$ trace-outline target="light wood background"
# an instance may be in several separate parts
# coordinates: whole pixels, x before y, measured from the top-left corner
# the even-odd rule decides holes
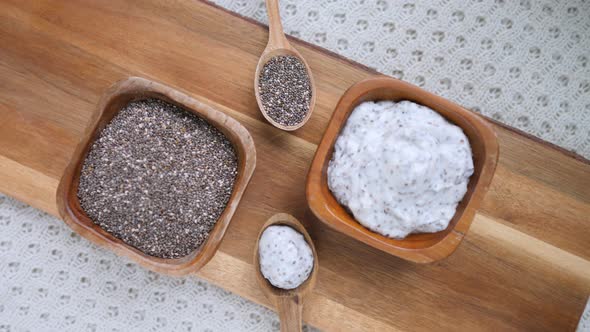
[[[500,141],[500,161],[492,186],[463,243],[450,258],[430,265],[416,265],[388,255],[327,229],[311,216],[305,200],[305,176],[313,154],[337,100],[349,85],[373,74],[370,70],[296,41],[291,41],[308,61],[317,84],[317,107],[306,126],[294,133],[281,132],[265,122],[257,107],[253,92],[253,78],[257,60],[267,41],[266,28],[198,1],[3,0],[0,4],[0,191],[56,215],[55,191],[59,180],[103,90],[117,80],[133,75],[156,80],[211,103],[244,124],[253,135],[258,153],[258,166],[218,253],[198,275],[218,285],[264,305],[269,304],[258,287],[252,263],[252,254],[258,229],[274,212],[290,212],[308,226],[317,248],[321,265],[316,289],[306,302],[303,319],[319,328],[332,331],[459,330],[501,330],[562,331],[574,329],[590,292],[590,165],[544,143],[526,137],[510,129],[495,125]]]

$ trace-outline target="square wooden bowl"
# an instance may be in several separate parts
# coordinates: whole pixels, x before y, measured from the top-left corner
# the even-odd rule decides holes
[[[430,93],[406,82],[386,77],[376,77],[359,82],[347,90],[338,103],[317,150],[307,178],[306,196],[311,210],[319,219],[336,230],[383,251],[410,261],[422,263],[432,262],[449,256],[458,246],[468,230],[476,212],[493,177],[499,153],[499,149],[495,133],[487,122],[479,116],[445,99]],[[371,231],[360,224],[354,218],[344,207],[339,204],[329,189],[327,179],[327,169],[332,156],[335,142],[347,119],[356,106],[365,101],[377,101],[379,100],[390,100],[394,101],[409,100],[433,109],[451,122],[462,128],[469,140],[472,150],[474,165],[474,172],[470,179],[467,192],[458,206],[454,216],[445,230],[436,233],[412,234],[401,240],[392,239]]]
[[[121,255],[129,257],[145,267],[154,271],[175,275],[182,275],[197,271],[212,258],[220,244],[226,230],[247,185],[254,171],[256,162],[256,153],[253,140],[248,132],[239,122],[206,104],[164,85],[141,78],[132,77],[114,84],[101,98],[97,109],[73,155],[70,163],[61,179],[57,192],[57,201],[60,215],[72,229],[92,242],[106,247]],[[231,142],[238,155],[238,173],[230,199],[225,209],[217,221],[208,238],[201,246],[185,257],[174,259],[164,259],[147,255],[110,234],[94,223],[81,208],[77,194],[81,170],[85,159],[94,141],[119,110],[132,101],[145,98],[157,98],[180,107],[201,117],[221,131]]]

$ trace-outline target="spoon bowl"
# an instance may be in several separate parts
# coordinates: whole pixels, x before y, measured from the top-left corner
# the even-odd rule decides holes
[[[261,229],[256,242],[254,253],[254,263],[257,279],[265,296],[277,307],[281,323],[281,332],[294,331],[301,331],[302,327],[302,323],[301,319],[303,304],[303,297],[311,291],[315,285],[318,271],[318,258],[317,253],[311,238],[303,225],[295,218],[288,214],[280,213],[273,216],[265,223]],[[276,225],[281,225],[288,226],[292,228],[303,235],[305,240],[310,247],[312,251],[314,259],[312,271],[307,280],[296,288],[288,290],[279,288],[272,285],[262,274],[260,270],[259,253],[259,241],[262,234],[267,228]]]
[[[303,126],[310,118],[315,105],[316,93],[315,85],[309,65],[297,50],[291,46],[284,34],[282,24],[280,18],[278,0],[266,0],[266,4],[269,21],[269,39],[267,45],[260,58],[255,72],[254,89],[257,102],[260,110],[267,121],[277,128],[287,131],[293,131]],[[289,126],[284,125],[276,121],[269,116],[265,110],[264,106],[260,97],[259,84],[259,80],[260,74],[265,64],[271,59],[278,56],[293,56],[298,58],[305,66],[310,82],[310,88],[312,94],[308,111],[302,121],[295,125]]]

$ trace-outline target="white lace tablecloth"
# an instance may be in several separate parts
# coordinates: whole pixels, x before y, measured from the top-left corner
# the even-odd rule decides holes
[[[286,33],[325,48],[373,68],[380,72],[406,80],[473,110],[590,158],[590,0],[549,1],[529,0],[435,0],[429,1],[395,0],[281,0],[281,15]],[[219,5],[267,24],[266,12],[263,0],[213,0]]]
[[[405,1],[365,0],[337,1],[290,0],[280,2],[286,32],[374,68],[381,72],[404,79],[491,117],[590,158],[590,1],[468,0]],[[70,231],[64,223],[37,210],[0,195],[0,331],[266,331],[278,329],[278,320],[273,312],[194,277],[174,278],[149,272],[126,260],[93,245]],[[264,4],[259,0],[215,0],[216,4],[266,23]],[[588,310],[579,330],[590,331]]]
[[[107,250],[91,244],[69,229],[61,220],[0,194],[0,332],[29,331],[142,331],[263,331],[278,330],[279,322],[274,312],[215,286],[196,277],[175,278],[150,272]]]

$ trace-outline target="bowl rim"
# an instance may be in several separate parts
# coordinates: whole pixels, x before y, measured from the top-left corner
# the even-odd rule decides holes
[[[496,134],[489,123],[478,115],[441,97],[437,96],[407,82],[384,76],[376,76],[365,79],[354,84],[344,93],[337,104],[316,151],[308,174],[306,188],[306,197],[310,208],[316,217],[332,228],[368,245],[404,259],[419,263],[429,263],[445,258],[455,251],[469,229],[476,211],[489,187],[496,167],[499,155],[499,147]],[[470,179],[469,186],[473,187],[465,202],[464,208],[456,213],[453,219],[457,218],[456,222],[444,230],[433,234],[440,237],[439,241],[434,241],[423,247],[416,247],[417,242],[408,240],[412,235],[400,240],[395,240],[369,230],[361,226],[362,230],[358,227],[359,223],[348,213],[343,216],[343,208],[335,199],[327,186],[327,165],[331,157],[335,141],[353,109],[363,101],[383,99],[362,99],[369,94],[382,89],[394,91],[398,91],[402,94],[416,94],[428,99],[430,108],[440,114],[442,109],[468,124],[477,135],[485,152],[480,164],[479,175],[476,179]],[[327,202],[335,202],[339,207],[337,212]],[[351,226],[351,220],[358,225]],[[404,100],[403,96],[398,100]]]
[[[195,272],[205,265],[214,255],[218,248],[254,171],[256,164],[256,151],[253,139],[245,127],[235,119],[211,106],[176,89],[141,77],[128,77],[113,84],[104,92],[60,180],[56,194],[57,205],[60,216],[73,230],[93,243],[109,248],[119,255],[127,257],[152,271],[175,275],[184,275]],[[232,144],[238,155],[238,172],[232,193],[224,210],[204,243],[187,256],[171,259],[160,258],[148,255],[120,240],[93,223],[80,206],[77,193],[81,168],[91,146],[102,130],[119,111],[121,107],[131,101],[152,97],[158,98],[178,106],[204,119],[223,133]]]

